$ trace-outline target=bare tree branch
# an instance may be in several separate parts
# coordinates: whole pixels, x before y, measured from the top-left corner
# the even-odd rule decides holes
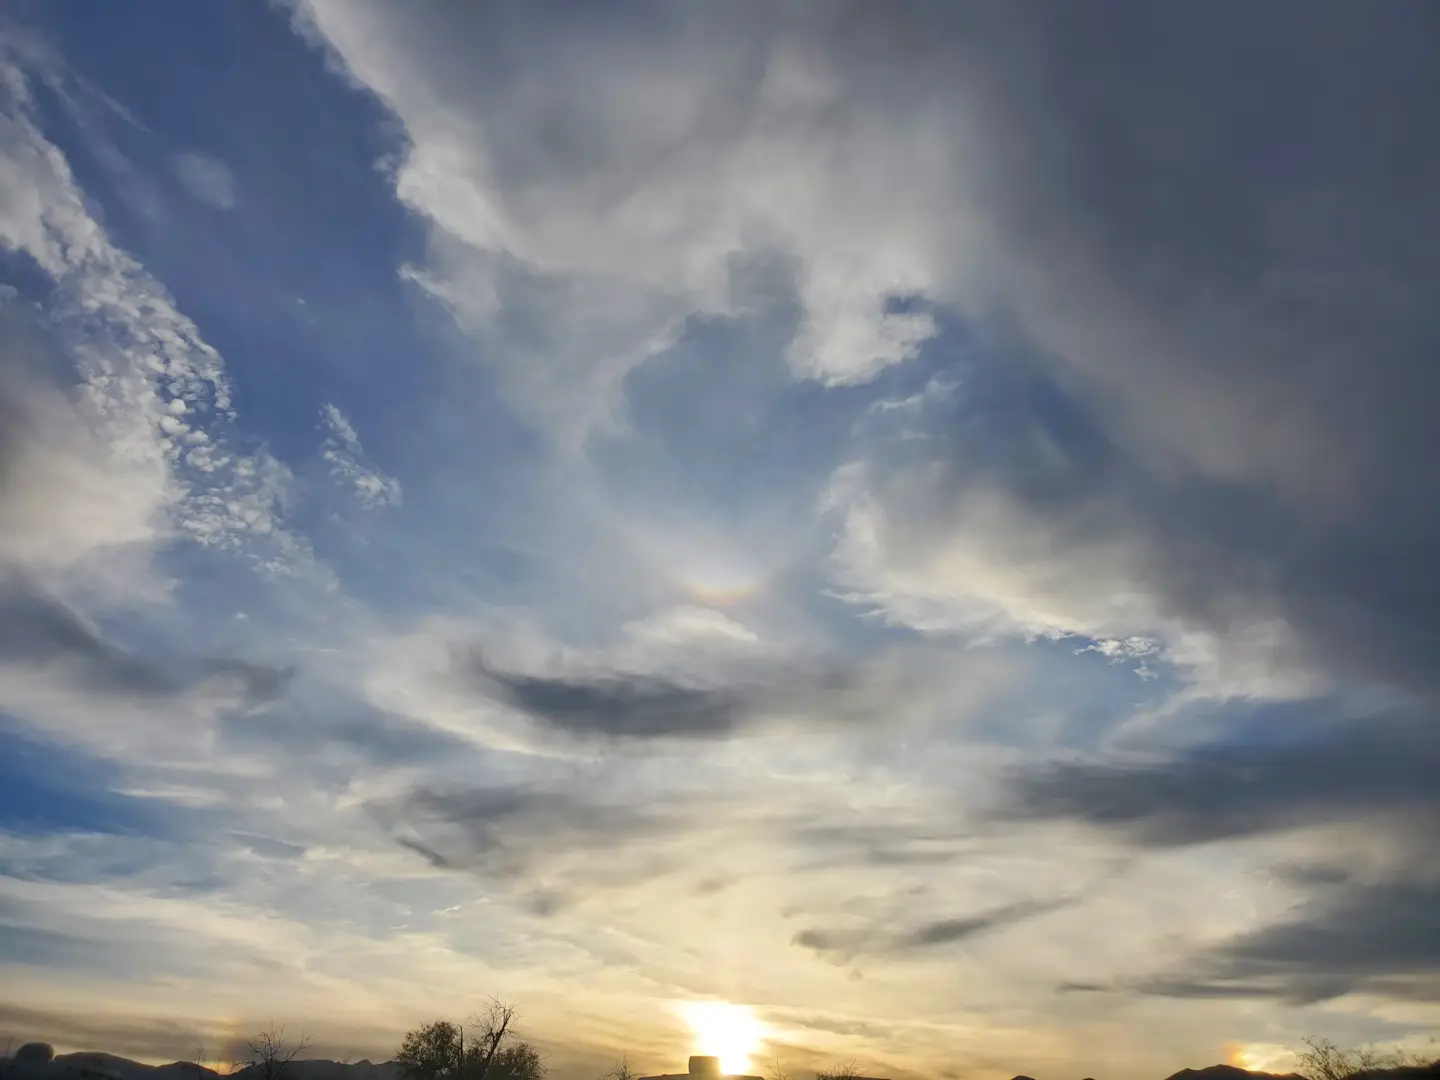
[[[1422,1056],[1398,1051],[1381,1051],[1371,1046],[1343,1049],[1328,1039],[1311,1037],[1304,1040],[1306,1049],[1297,1053],[1300,1074],[1311,1080],[1347,1080],[1380,1071],[1428,1064]]]
[[[234,1072],[254,1070],[257,1080],[285,1080],[290,1064],[309,1047],[312,1041],[312,1035],[303,1032],[297,1041],[287,1039],[284,1028],[272,1025],[254,1035],[247,1043],[245,1058],[235,1063]]]
[[[509,1032],[517,1014],[516,1006],[502,1002],[497,996],[491,999],[484,1011],[473,1018],[471,1023],[475,1045],[472,1051],[477,1061],[474,1074],[466,1080],[485,1080],[497,1052]]]

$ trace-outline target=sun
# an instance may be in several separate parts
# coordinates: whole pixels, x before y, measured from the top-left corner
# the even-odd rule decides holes
[[[749,1072],[751,1056],[759,1049],[763,1033],[763,1026],[749,1008],[720,1001],[690,1003],[683,1008],[683,1015],[692,1030],[695,1054],[719,1057],[721,1071],[728,1074],[743,1074]]]

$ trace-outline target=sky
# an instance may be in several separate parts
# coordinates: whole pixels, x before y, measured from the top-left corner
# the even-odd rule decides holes
[[[1440,8],[1431,3],[829,2],[47,2],[19,0],[0,19],[0,1032],[155,1061],[211,1055],[270,1021],[315,1033],[315,1053],[384,1060],[410,1025],[512,1000],[558,1080],[591,1080],[625,1052],[642,1071],[670,1071],[724,1027],[755,1070],[854,1061],[871,1076],[1153,1079],[1219,1061],[1285,1069],[1304,1036],[1421,1047],[1440,1027],[1440,499],[1440,138]]]

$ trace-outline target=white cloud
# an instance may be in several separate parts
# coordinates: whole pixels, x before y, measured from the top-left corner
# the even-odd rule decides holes
[[[670,609],[649,617],[626,624],[622,629],[637,642],[664,645],[692,645],[696,643],[725,643],[754,644],[760,641],[755,632],[721,612],[714,609],[687,605]]]
[[[673,341],[691,316],[731,310],[730,273],[737,255],[778,249],[795,257],[803,322],[788,354],[795,375],[831,384],[857,384],[910,355],[936,331],[929,314],[891,310],[891,300],[929,294],[936,283],[938,239],[922,208],[951,182],[923,121],[847,97],[838,59],[806,47],[804,35],[776,24],[748,33],[723,7],[690,9],[630,37],[602,35],[587,20],[489,19],[487,8],[472,8],[464,19],[474,36],[384,5],[316,1],[303,10],[351,74],[393,108],[406,127],[410,147],[395,171],[397,195],[433,225],[431,261],[411,274],[484,340],[484,355],[499,366],[515,404],[565,441],[582,441],[588,430],[613,423],[623,375]],[[495,52],[470,56],[473,39],[494,41]]]
[[[322,458],[328,464],[331,477],[337,484],[352,490],[358,501],[368,510],[378,510],[401,505],[402,487],[397,479],[387,476],[368,464],[362,444],[353,426],[337,406],[328,403],[320,407],[321,429],[325,436],[322,446]]]
[[[928,633],[960,634],[983,641],[1008,636],[1035,638],[1079,636],[1097,642],[1091,649],[1105,656],[1145,661],[1144,674],[1153,674],[1153,660],[1175,665],[1199,686],[1221,696],[1303,697],[1323,692],[1334,681],[1312,663],[1289,626],[1258,597],[1221,629],[1176,609],[1152,579],[1154,554],[1145,530],[1127,526],[1127,508],[1100,500],[1078,499],[1069,512],[1035,512],[1002,488],[984,483],[957,484],[939,460],[893,470],[858,462],[837,470],[824,504],[840,524],[830,566],[842,596],[888,621]]]
[[[0,494],[5,510],[0,516],[0,564],[25,566],[30,572],[48,577],[84,566],[99,574],[105,565],[113,569],[112,582],[143,566],[144,554],[154,542],[172,493],[169,477],[161,462],[121,458],[95,429],[98,418],[85,400],[75,401],[42,378],[31,358],[41,348],[27,314],[0,300],[0,421],[6,429],[0,437]]]
[[[234,175],[225,163],[211,156],[197,152],[184,152],[173,156],[172,165],[176,176],[188,192],[199,201],[220,210],[228,210],[234,207],[236,198]]]
[[[40,320],[78,375],[79,384],[69,405],[48,392],[35,399],[44,418],[30,430],[37,441],[27,450],[26,491],[68,475],[93,493],[113,481],[115,486],[81,515],[92,536],[82,543],[72,535],[47,556],[78,558],[81,548],[183,536],[207,546],[251,552],[277,571],[309,559],[305,543],[285,530],[279,520],[292,485],[288,468],[265,451],[239,452],[229,444],[234,417],[223,361],[192,321],[179,312],[168,292],[129,255],[112,245],[103,229],[90,215],[61,152],[44,137],[32,118],[29,82],[18,54],[0,49],[0,244],[30,256],[55,282]],[[43,547],[42,519],[32,519],[27,551]],[[56,431],[55,423],[68,423],[85,430],[73,436]],[[72,488],[60,492],[63,506],[80,493]],[[81,476],[80,455],[90,471]]]

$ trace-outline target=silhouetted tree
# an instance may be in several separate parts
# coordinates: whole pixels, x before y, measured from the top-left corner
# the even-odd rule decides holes
[[[1299,1073],[1311,1080],[1346,1080],[1372,1072],[1427,1064],[1422,1057],[1398,1051],[1381,1051],[1369,1046],[1344,1050],[1328,1039],[1305,1038],[1306,1049],[1297,1053]]]
[[[245,1057],[235,1063],[235,1071],[253,1070],[257,1080],[284,1080],[292,1062],[310,1046],[313,1037],[304,1033],[296,1040],[287,1039],[284,1028],[271,1026],[251,1037],[245,1048]]]
[[[468,1027],[447,1021],[437,1021],[407,1032],[395,1057],[406,1080],[486,1080],[493,1076],[497,1080],[540,1080],[546,1071],[538,1051],[528,1043],[514,1039],[515,1007],[496,998],[491,1000],[482,1012],[473,1017]]]
[[[638,1071],[629,1063],[628,1054],[623,1056],[615,1066],[600,1078],[600,1080],[638,1080]]]
[[[855,1062],[853,1061],[841,1065],[816,1072],[816,1080],[859,1080],[861,1075]]]
[[[516,1007],[493,997],[483,1011],[471,1019],[471,1048],[463,1054],[461,1059],[464,1063],[464,1080],[487,1080],[491,1067],[505,1040],[513,1035],[512,1026],[516,1017]]]
[[[542,1080],[547,1070],[537,1049],[526,1041],[515,1041],[498,1050],[489,1064],[488,1073],[478,1074],[489,1080]],[[467,1068],[466,1080],[473,1080],[477,1075]]]
[[[406,1080],[445,1080],[456,1076],[463,1056],[463,1032],[459,1025],[446,1021],[436,1021],[406,1033],[394,1058]]]

